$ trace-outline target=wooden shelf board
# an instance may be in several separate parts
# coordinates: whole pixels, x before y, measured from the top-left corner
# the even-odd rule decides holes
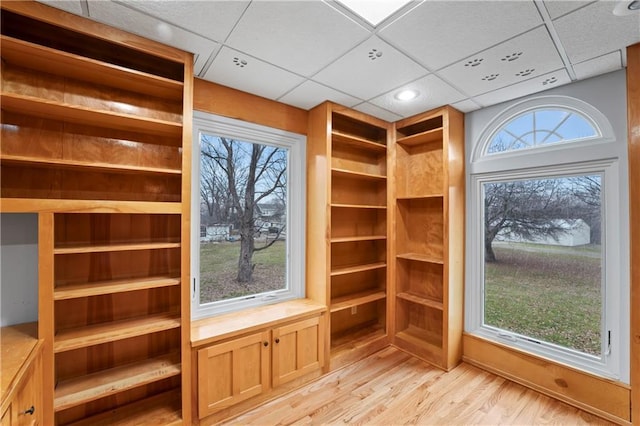
[[[412,135],[403,137],[397,139],[397,143],[403,145],[408,146],[412,146],[424,144],[428,144],[433,143],[435,146],[438,142],[441,149],[442,148],[443,134],[443,127],[434,129]]]
[[[367,345],[379,339],[386,338],[386,334],[383,326],[377,322],[369,322],[331,336],[331,358],[338,356],[345,351],[350,351]]]
[[[152,214],[157,213],[176,214],[180,214],[182,210],[182,204],[179,202],[152,202],[130,201],[98,200],[45,199],[29,198],[0,198],[0,211],[17,213],[32,212],[36,213],[43,212],[56,212],[93,213],[145,213]]]
[[[340,237],[331,238],[331,243],[356,242],[361,241],[383,240],[387,239],[386,235],[369,235],[367,236]]]
[[[387,176],[383,175],[374,174],[355,171],[346,169],[332,168],[332,174],[341,175],[352,178],[370,180],[379,181],[383,181],[387,179]]]
[[[154,75],[58,50],[3,35],[1,41],[2,59],[8,63],[36,70],[46,70],[46,72],[74,79],[117,88],[161,98],[176,100],[182,100],[183,86],[182,82]]]
[[[413,326],[409,326],[409,327],[396,333],[396,338],[404,340],[414,345],[424,347],[434,352],[442,353],[442,340],[437,336],[423,329]]]
[[[386,210],[386,205],[372,205],[350,204],[331,204],[332,209],[333,208],[341,208],[362,209],[382,209]]]
[[[57,353],[87,347],[105,343],[172,329],[180,327],[181,323],[180,316],[175,314],[158,314],[144,317],[101,323],[77,328],[61,330],[54,337],[53,349]]]
[[[73,423],[69,426],[130,426],[146,424],[151,425],[161,425],[165,426],[182,424],[181,408],[181,395],[179,390],[172,390],[137,401],[81,420]]]
[[[101,110],[92,109],[87,107],[67,104],[45,99],[10,93],[2,93],[0,100],[3,109],[27,115],[67,122],[89,125],[109,129],[115,129],[163,136],[182,137],[182,123],[168,121]]]
[[[176,353],[141,361],[67,380],[58,383],[55,390],[54,403],[54,411],[59,411],[76,406],[143,385],[176,376],[181,373],[180,356]]]
[[[353,135],[347,134],[336,130],[332,130],[332,142],[338,142],[342,144],[353,146],[353,147],[363,149],[380,153],[384,153],[387,149],[386,145]]]
[[[397,201],[404,201],[419,200],[423,200],[437,198],[443,198],[443,194],[429,194],[425,195],[421,195],[403,196],[399,196],[397,197]]]
[[[366,264],[362,264],[347,266],[342,266],[338,268],[333,269],[330,275],[333,276],[343,275],[372,270],[384,268],[388,265],[384,261],[380,262]]]
[[[438,264],[442,264],[444,263],[443,259],[434,257],[433,256],[417,253],[401,253],[396,256],[399,259],[404,259],[414,261],[429,263]]]
[[[396,296],[400,299],[438,310],[443,311],[443,303],[439,301],[434,300],[408,292],[399,292]]]
[[[180,242],[168,241],[161,241],[157,242],[127,243],[95,244],[97,245],[70,245],[58,246],[54,248],[54,254],[70,254],[91,253],[106,252],[127,251],[148,250],[157,249],[178,248],[181,246]]]
[[[95,171],[143,173],[176,175],[181,175],[182,171],[178,169],[139,166],[133,165],[115,164],[95,162],[71,160],[52,158],[30,157],[26,156],[8,155],[3,155],[0,159],[3,163],[13,163],[30,164],[35,166],[48,167],[56,167],[76,169],[89,169]]]
[[[159,276],[155,277],[147,277],[127,279],[92,282],[68,285],[63,285],[55,288],[54,293],[54,300],[62,300],[125,292],[147,289],[157,288],[180,285],[180,277],[164,276]]]
[[[331,313],[347,309],[386,298],[386,292],[377,289],[340,297],[331,301],[330,310]]]

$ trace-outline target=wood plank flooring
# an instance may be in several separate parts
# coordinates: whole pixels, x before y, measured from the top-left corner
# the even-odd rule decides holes
[[[609,422],[512,382],[464,363],[447,374],[394,348],[389,347],[361,361],[331,373],[295,391],[272,401],[225,423],[229,425],[310,425],[320,424],[397,425],[417,425],[438,424],[442,425],[477,424],[487,425],[506,424],[530,425],[541,424],[579,425],[584,424],[611,425]]]

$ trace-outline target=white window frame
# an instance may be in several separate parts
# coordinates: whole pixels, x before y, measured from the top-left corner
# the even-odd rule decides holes
[[[581,369],[600,376],[628,382],[629,371],[628,276],[628,249],[624,233],[628,222],[624,222],[626,198],[619,195],[628,188],[619,162],[626,161],[626,141],[617,141],[607,120],[599,111],[587,104],[574,98],[553,96],[530,99],[510,106],[487,125],[474,147],[468,169],[469,209],[467,216],[467,273],[465,319],[465,330],[470,334],[485,338]],[[549,343],[534,342],[516,334],[484,324],[484,213],[483,184],[494,182],[576,176],[599,174],[602,178],[602,204],[603,253],[602,262],[604,310],[601,324],[602,348],[600,358]],[[533,109],[554,107],[573,108],[596,124],[603,137],[596,139],[592,138],[499,153],[485,154],[494,134],[513,117]],[[607,334],[611,331],[611,345],[607,341]]]
[[[196,319],[289,300],[305,297],[305,240],[306,136],[252,123],[194,110],[193,125],[191,223],[191,268],[192,318]],[[287,180],[287,238],[286,257],[287,261],[286,276],[287,282],[284,289],[231,299],[200,304],[200,192],[200,142],[202,133],[216,136],[227,137],[246,142],[259,143],[288,149]]]

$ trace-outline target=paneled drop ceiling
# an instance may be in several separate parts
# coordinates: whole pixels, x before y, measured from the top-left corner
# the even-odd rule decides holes
[[[626,67],[625,46],[640,42],[640,13],[613,14],[614,9],[626,12],[631,1],[562,1],[558,0],[470,1],[410,1],[375,27],[340,3],[326,0],[239,0],[159,1],[49,0],[44,3],[195,53],[195,73],[200,78],[305,109],[330,100],[391,121],[448,103],[466,112]],[[411,102],[399,102],[393,95],[404,88],[418,90],[419,96]]]

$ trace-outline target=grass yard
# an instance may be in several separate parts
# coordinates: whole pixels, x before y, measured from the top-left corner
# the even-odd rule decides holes
[[[594,355],[600,355],[601,297],[601,268],[598,247],[577,248],[501,243],[493,245],[498,262],[485,264],[485,323],[506,330]]]
[[[253,273],[253,282],[246,284],[236,283],[237,267],[240,246],[239,242],[204,243],[200,245],[200,299],[201,303],[244,296],[284,288],[286,281],[285,275],[286,271],[286,246],[284,241],[278,241],[273,245],[265,250],[254,253],[253,262],[256,266]]]

